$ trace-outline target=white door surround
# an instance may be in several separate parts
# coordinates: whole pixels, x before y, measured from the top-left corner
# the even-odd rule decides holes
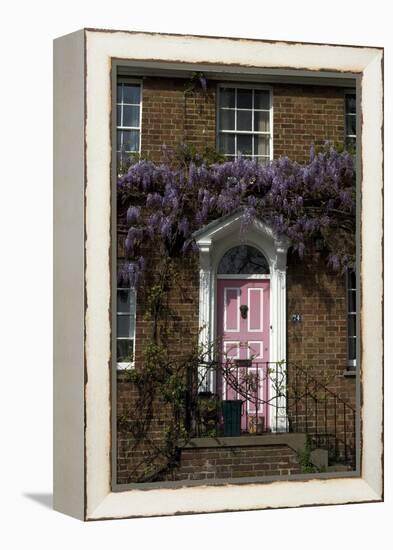
[[[270,302],[270,362],[277,363],[277,372],[280,380],[285,379],[286,359],[286,271],[287,251],[290,244],[289,238],[277,237],[271,228],[260,219],[254,219],[246,228],[242,227],[243,212],[237,212],[214,221],[195,233],[194,238],[199,250],[200,285],[199,290],[199,345],[206,350],[210,349],[216,337],[216,301],[217,271],[220,260],[228,250],[238,245],[247,244],[256,248],[263,253],[269,265],[269,275],[259,275],[260,278],[270,278],[271,297]],[[277,396],[276,388],[279,380],[275,383],[275,374],[272,372],[270,386],[270,402],[276,406],[272,407],[271,422],[271,430],[277,432],[287,431],[288,427],[285,396]],[[206,383],[204,389],[212,391],[214,386],[214,381],[211,377],[205,377]]]

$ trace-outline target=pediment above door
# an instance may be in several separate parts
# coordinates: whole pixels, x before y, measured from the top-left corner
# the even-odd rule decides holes
[[[246,226],[244,223],[244,214],[242,210],[220,218],[213,221],[193,234],[195,241],[200,253],[202,264],[208,263],[212,269],[217,268],[217,264],[221,257],[230,246],[234,246],[238,244],[249,244],[261,250],[268,261],[270,269],[285,269],[287,251],[290,245],[290,240],[286,237],[277,235],[273,230],[270,225],[259,218],[255,218]],[[203,255],[209,255],[204,259]]]

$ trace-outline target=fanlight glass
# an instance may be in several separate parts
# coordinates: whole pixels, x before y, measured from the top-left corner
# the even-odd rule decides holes
[[[230,274],[245,274],[249,275],[256,274],[269,274],[269,265],[264,255],[259,250],[252,246],[246,245],[239,245],[228,250],[224,255],[219,263],[218,272],[219,275]]]

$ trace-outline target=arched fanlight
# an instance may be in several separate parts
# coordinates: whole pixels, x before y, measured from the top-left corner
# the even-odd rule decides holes
[[[220,275],[239,274],[249,275],[256,274],[269,274],[269,265],[264,255],[255,247],[248,245],[239,245],[232,248],[225,253],[219,264],[217,273]]]

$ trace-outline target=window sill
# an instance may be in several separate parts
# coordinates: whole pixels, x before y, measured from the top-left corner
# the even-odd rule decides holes
[[[347,378],[355,378],[357,374],[357,372],[356,368],[347,369],[343,372],[343,376]]]
[[[135,363],[117,363],[116,366],[116,370],[119,371],[133,370],[135,367]]]

